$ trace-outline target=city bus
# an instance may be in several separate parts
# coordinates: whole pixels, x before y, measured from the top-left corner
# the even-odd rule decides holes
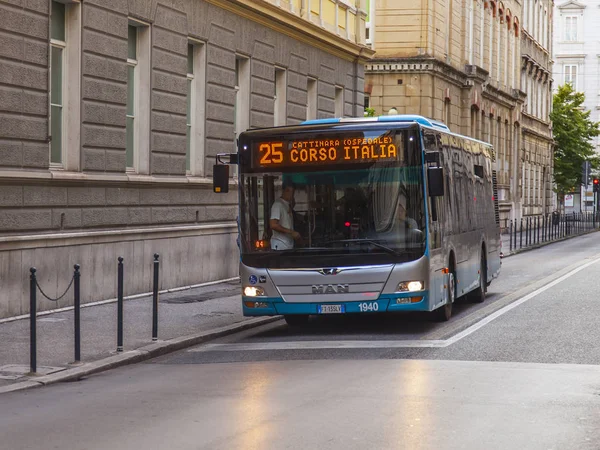
[[[490,144],[453,133],[443,123],[420,116],[399,115],[370,118],[327,119],[307,121],[299,125],[250,130],[239,135],[237,154],[219,154],[214,169],[214,192],[228,192],[229,164],[238,165],[240,270],[243,314],[247,316],[282,315],[290,326],[301,326],[313,315],[419,311],[427,311],[435,320],[446,321],[450,319],[454,302],[461,296],[478,303],[484,301],[488,285],[499,275],[501,264],[501,246],[494,150]]]

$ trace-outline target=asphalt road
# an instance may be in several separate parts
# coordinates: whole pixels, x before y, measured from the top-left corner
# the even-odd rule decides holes
[[[15,449],[57,448],[80,449],[430,449],[600,449],[600,234],[591,234],[505,259],[500,278],[491,285],[489,297],[483,305],[460,304],[452,321],[440,325],[421,315],[317,318],[302,330],[293,330],[279,322],[134,366],[109,372],[77,382],[3,395],[0,399],[0,448]]]

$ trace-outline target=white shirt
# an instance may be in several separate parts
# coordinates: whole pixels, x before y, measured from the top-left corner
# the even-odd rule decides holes
[[[282,198],[278,198],[272,205],[270,219],[278,220],[281,226],[289,230],[293,230],[293,216],[291,210],[290,204]],[[289,234],[282,233],[275,230],[273,230],[271,240],[271,248],[274,250],[284,250],[293,249],[294,245],[294,238]]]

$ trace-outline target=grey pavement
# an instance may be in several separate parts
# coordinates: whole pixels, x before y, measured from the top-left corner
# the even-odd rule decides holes
[[[242,324],[249,319],[242,316],[239,280],[160,295],[158,337],[160,342],[195,334],[234,324]],[[38,373],[42,374],[71,367],[74,360],[74,311],[61,312],[37,316],[37,357]],[[115,355],[117,346],[117,302],[81,308],[81,359],[83,363],[101,360]],[[29,366],[29,319],[21,319],[0,324],[0,387],[28,379],[24,373]],[[125,352],[152,344],[152,296],[124,301],[124,348]]]
[[[598,414],[600,369],[596,366],[425,360],[339,360],[283,361],[218,364],[144,364],[120,368],[76,383],[65,383],[46,388],[4,394],[0,411],[0,430],[3,442],[12,450],[63,448],[73,450],[138,449],[201,450],[338,449],[475,450],[597,450],[600,439],[600,418]]]
[[[522,233],[518,230],[515,242],[515,235],[508,232],[501,234],[502,250],[504,257],[525,251],[576,237],[596,231],[592,228],[592,224],[586,222],[582,222],[577,225],[581,228],[572,228],[572,233],[561,237],[556,237],[555,233],[559,233],[558,229],[554,228],[546,232],[551,234],[544,238],[544,232],[542,228],[533,228],[529,230],[531,242],[527,243],[526,232],[525,228]],[[569,227],[575,227],[574,222],[569,222]],[[564,221],[560,226],[564,226]]]
[[[408,348],[376,347],[378,338],[402,344],[403,316],[387,316],[389,328],[383,330],[377,315],[354,318],[316,318],[307,329],[293,330],[278,321],[163,356],[70,383],[1,395],[0,434],[11,450],[44,448],[95,449],[325,449],[598,450],[600,446],[600,359],[598,322],[600,281],[600,234],[591,233],[504,259],[501,278],[492,284],[491,296],[483,305],[464,305],[462,313],[445,324],[433,324],[418,318],[408,332],[413,340],[452,339],[460,329],[463,336],[445,347]],[[325,345],[342,337],[359,340],[355,349],[326,348],[314,350],[307,347],[306,337]],[[252,346],[276,342],[294,345],[288,349],[264,351]],[[480,312],[499,303],[506,304],[495,317]],[[218,344],[247,344],[243,351],[214,348]],[[513,295],[510,305],[501,300]]]

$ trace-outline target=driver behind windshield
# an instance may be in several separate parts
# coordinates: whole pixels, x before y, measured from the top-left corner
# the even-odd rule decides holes
[[[414,229],[418,230],[419,228],[417,222],[413,218],[407,217],[407,212],[404,205],[401,201],[398,205],[398,218],[401,225],[403,227],[406,229]]]
[[[274,201],[271,210],[269,225],[272,231],[271,246],[272,250],[289,250],[294,248],[294,242],[301,239],[300,234],[294,230],[294,223],[292,207],[294,203],[295,186],[291,183],[284,183],[282,191],[281,197]]]

